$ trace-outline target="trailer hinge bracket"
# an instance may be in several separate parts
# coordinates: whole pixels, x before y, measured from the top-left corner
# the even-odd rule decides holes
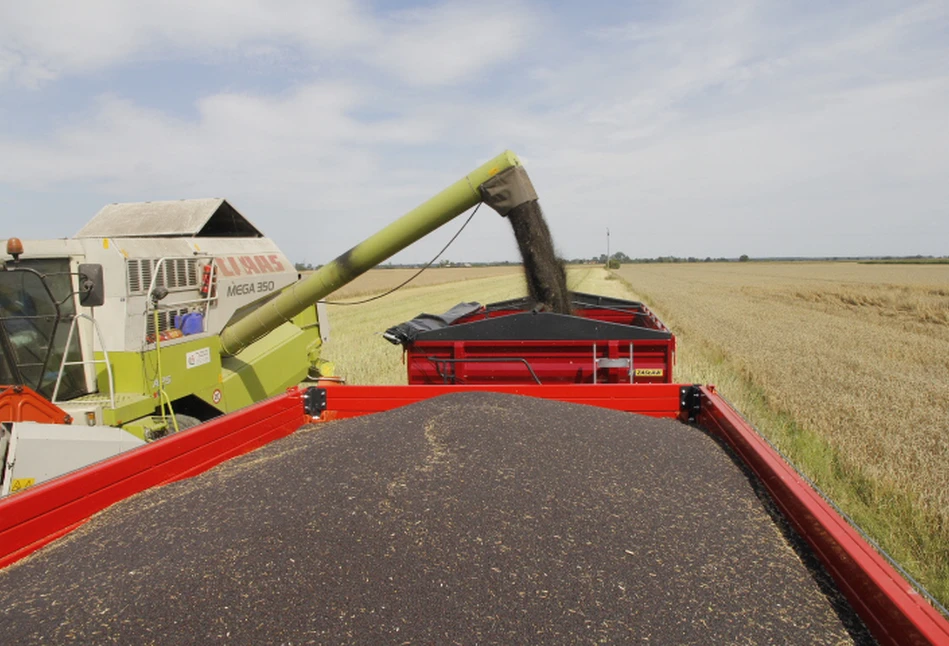
[[[327,392],[325,388],[314,387],[306,387],[303,397],[304,412],[311,417],[318,417],[327,409]]]
[[[680,412],[687,417],[689,422],[695,422],[701,411],[701,406],[702,396],[700,386],[696,384],[680,387]]]

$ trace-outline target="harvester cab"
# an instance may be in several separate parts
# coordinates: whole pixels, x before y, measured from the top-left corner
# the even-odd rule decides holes
[[[277,247],[224,199],[108,205],[71,239],[27,241],[9,240],[6,259],[0,266],[0,407],[0,456],[4,456],[3,494],[68,471],[280,392],[319,368],[318,349],[322,339],[315,303],[268,344],[259,343],[254,356],[228,362],[222,359],[218,332],[261,299],[273,295],[300,278],[293,266]],[[294,366],[281,375],[280,362]]]
[[[49,398],[56,386],[60,385],[69,398],[87,389],[83,375],[66,359],[74,359],[79,350],[78,345],[67,343],[64,325],[68,327],[74,316],[77,302],[86,307],[100,306],[103,287],[101,265],[81,264],[71,273],[67,259],[20,259],[24,248],[19,239],[11,238],[7,245],[7,252],[14,261],[0,265],[0,383],[27,386]]]

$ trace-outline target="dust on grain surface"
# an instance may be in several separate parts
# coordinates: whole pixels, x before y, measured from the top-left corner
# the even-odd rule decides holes
[[[760,503],[749,480],[722,449],[699,430],[677,423],[593,408],[491,393],[459,393],[376,415],[328,423],[274,443],[195,478],[145,492],[97,516],[73,536],[0,573],[0,629],[8,643],[447,643],[731,643],[836,644],[862,638],[859,626],[849,633],[840,601],[825,595]]]

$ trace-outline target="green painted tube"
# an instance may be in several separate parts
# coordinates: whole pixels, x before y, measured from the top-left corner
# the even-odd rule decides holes
[[[222,352],[227,355],[233,355],[312,305],[362,274],[482,201],[479,186],[503,171],[522,164],[513,152],[505,151],[416,208],[322,267],[313,274],[285,289],[281,294],[252,311],[246,316],[226,327],[221,334]]]

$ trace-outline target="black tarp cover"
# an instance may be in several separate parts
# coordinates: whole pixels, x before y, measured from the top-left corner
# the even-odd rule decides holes
[[[453,307],[442,315],[422,313],[411,320],[392,327],[385,331],[383,337],[392,343],[405,345],[412,342],[422,333],[444,328],[461,318],[482,309],[482,304],[475,302],[463,302]]]

